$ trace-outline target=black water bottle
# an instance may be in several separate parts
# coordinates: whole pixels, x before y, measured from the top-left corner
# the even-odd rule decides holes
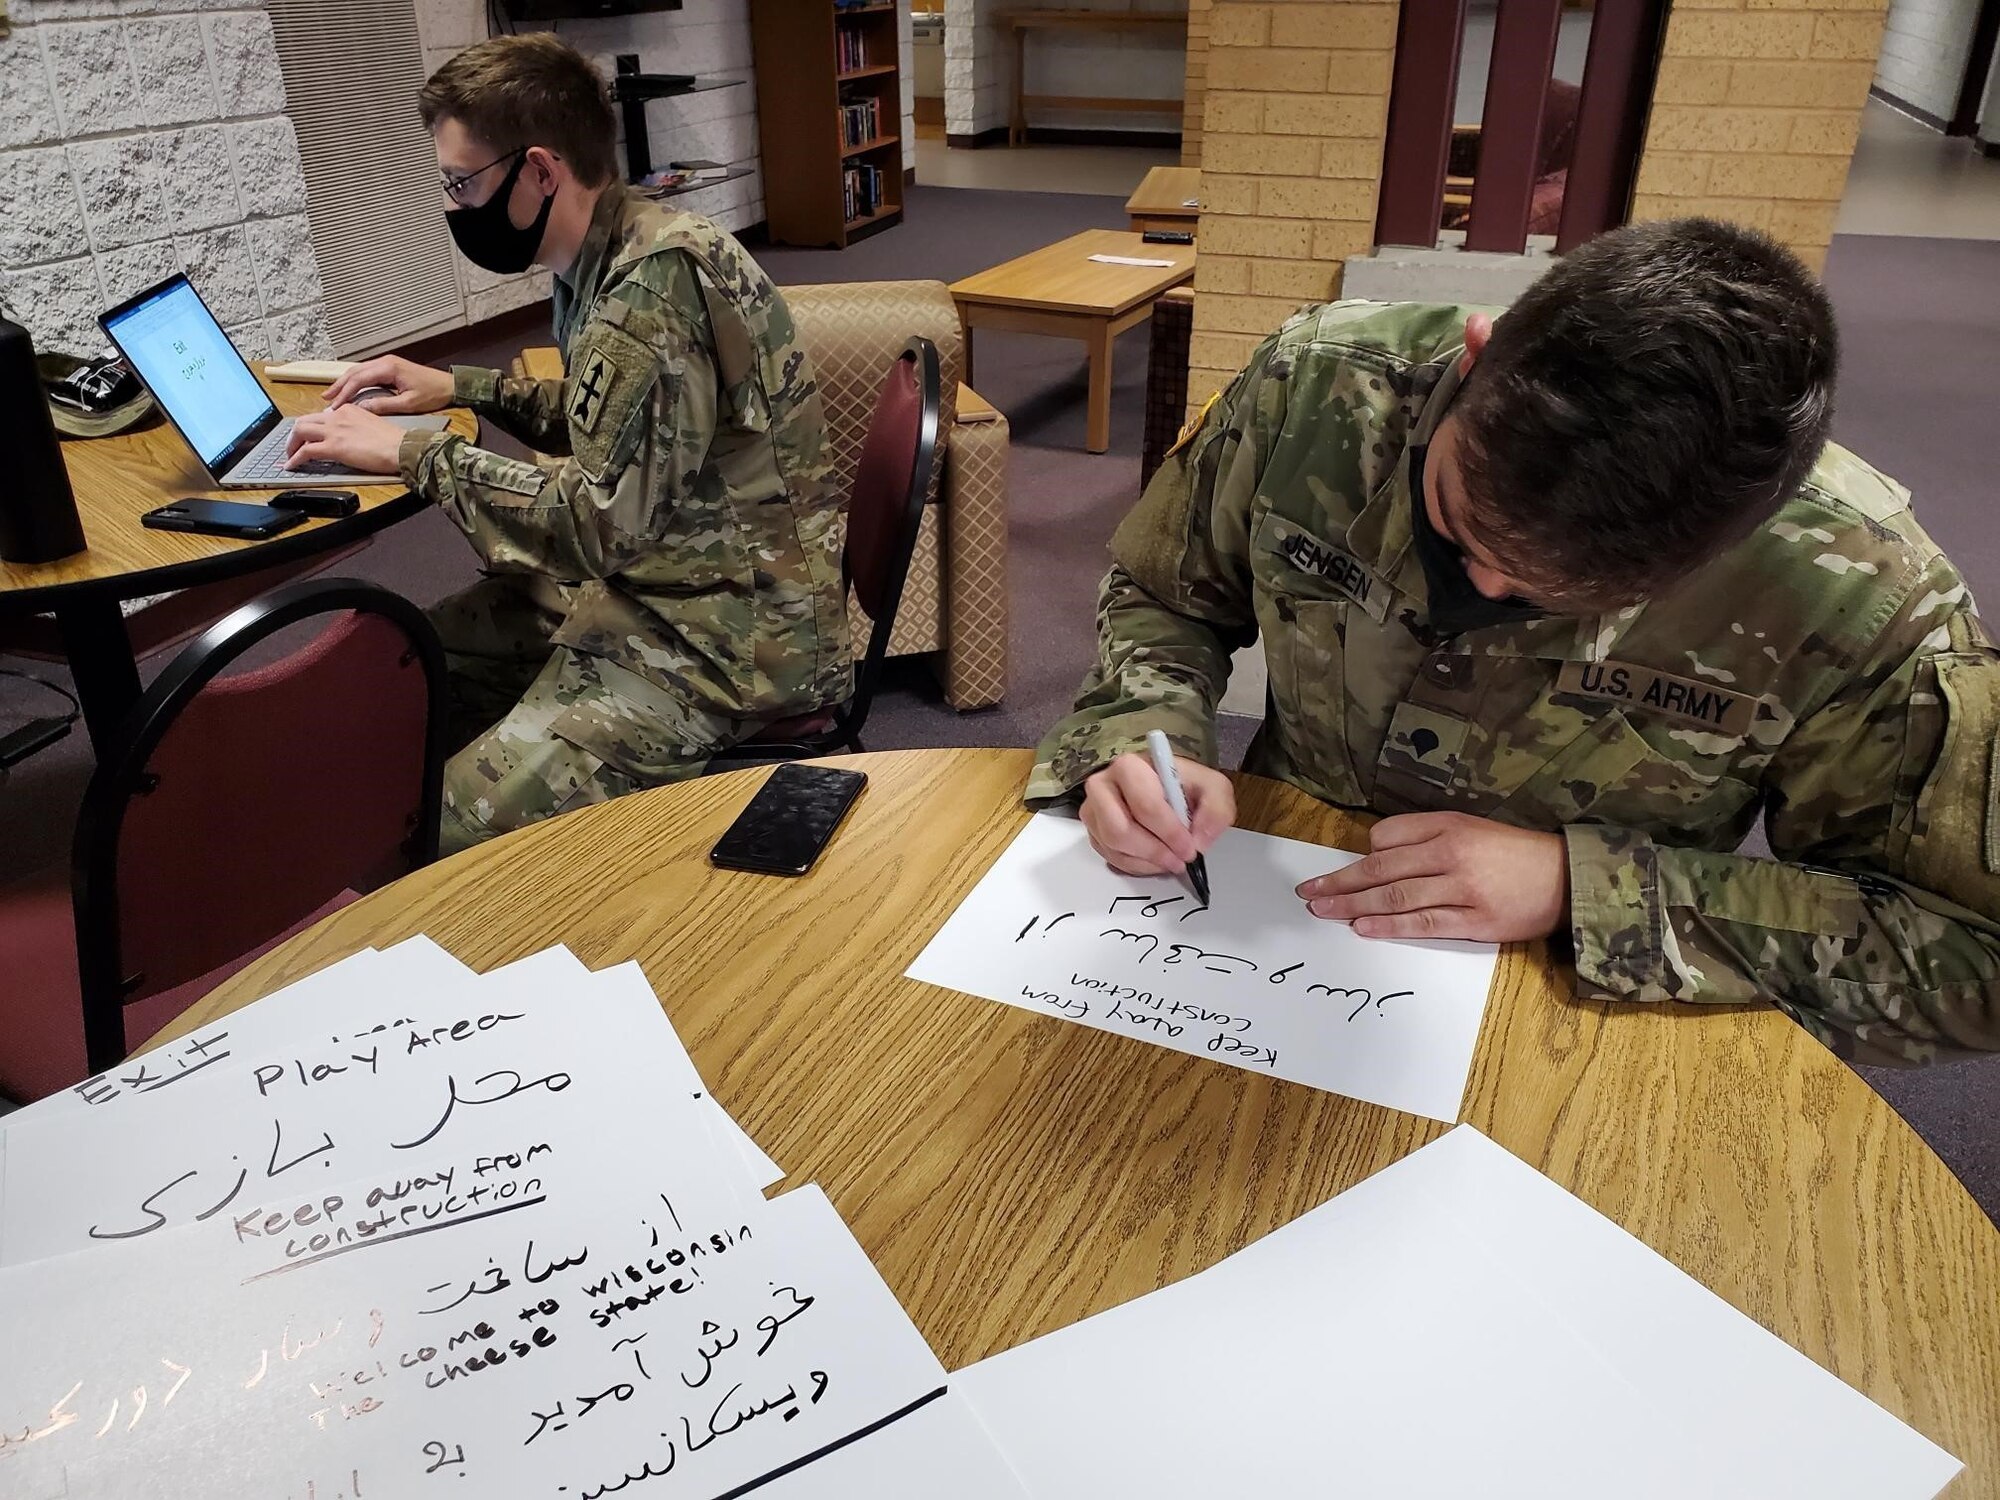
[[[0,462],[12,471],[10,479],[0,483],[0,560],[19,563],[45,563],[83,550],[86,544],[28,332],[0,314]]]

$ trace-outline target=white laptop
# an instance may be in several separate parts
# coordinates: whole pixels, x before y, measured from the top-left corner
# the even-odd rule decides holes
[[[119,305],[99,318],[101,327],[148,388],[220,488],[283,488],[344,485],[368,476],[360,471],[321,461],[286,470],[286,445],[294,419],[284,418],[187,278],[178,274]],[[441,430],[447,419],[442,414],[388,418],[407,429]]]

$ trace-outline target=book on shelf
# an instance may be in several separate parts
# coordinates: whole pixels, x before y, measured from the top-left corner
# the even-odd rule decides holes
[[[859,146],[881,136],[881,100],[877,96],[846,102],[838,107],[842,145],[848,147]]]
[[[881,169],[870,165],[860,165],[846,169],[843,175],[844,203],[844,217],[850,223],[875,214],[881,210],[884,200],[884,177]]]
[[[844,73],[856,72],[868,66],[868,51],[865,32],[858,28],[841,28],[837,34],[837,68]]]

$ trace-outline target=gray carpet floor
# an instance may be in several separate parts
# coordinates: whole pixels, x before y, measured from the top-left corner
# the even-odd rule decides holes
[[[978,334],[978,388],[1010,418],[1011,681],[1007,702],[991,710],[960,716],[945,706],[923,663],[898,662],[870,720],[870,748],[1030,745],[1065,709],[1093,654],[1093,601],[1110,532],[1137,494],[1146,345],[1143,326],[1120,338],[1116,354],[1112,450],[1096,457],[1083,452],[1085,376],[1081,345],[1021,335]],[[2000,472],[2000,424],[1993,420],[1991,394],[2000,380],[2000,243],[1849,236],[1836,239],[1827,272],[1846,347],[1836,436],[1916,490],[1918,515],[1984,597],[2000,597],[2000,533],[1991,522],[1991,476]],[[843,252],[764,249],[758,256],[780,284],[913,278],[956,279],[1085,228],[1123,226],[1122,204],[1113,198],[915,187],[909,190],[906,223]],[[1989,1213],[2000,1219],[2000,1059],[1914,1072],[1866,1071],[1869,1080],[1958,1173]],[[61,859],[90,761],[78,735],[20,767],[0,792],[0,881]],[[473,580],[473,559],[454,529],[432,513],[394,528],[346,567],[427,604]],[[0,727],[46,710],[38,690],[0,676]],[[522,342],[545,342],[541,335],[494,344],[469,342],[450,359],[503,367]],[[1225,752],[1239,758],[1253,725],[1240,720],[1225,726]]]

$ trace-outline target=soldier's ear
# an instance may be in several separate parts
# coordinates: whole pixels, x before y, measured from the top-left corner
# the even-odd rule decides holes
[[[1492,318],[1484,313],[1475,313],[1468,317],[1465,326],[1465,350],[1460,362],[1460,376],[1468,374],[1489,340],[1492,329]]]
[[[527,149],[526,162],[533,189],[544,196],[555,193],[559,188],[561,179],[556,165],[561,159],[545,147],[535,146]]]

